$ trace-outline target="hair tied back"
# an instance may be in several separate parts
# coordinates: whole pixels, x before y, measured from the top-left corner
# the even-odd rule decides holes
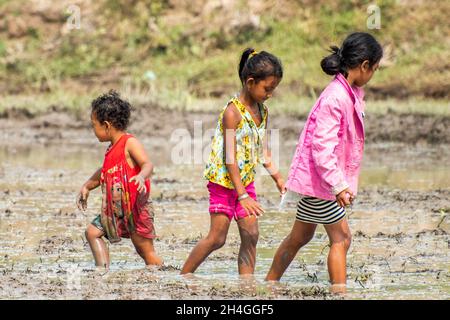
[[[249,59],[258,54],[259,52],[255,50],[253,50],[253,52],[249,55]]]
[[[341,60],[342,58],[342,49],[336,46],[332,46],[330,47],[331,51],[332,52],[337,55]]]

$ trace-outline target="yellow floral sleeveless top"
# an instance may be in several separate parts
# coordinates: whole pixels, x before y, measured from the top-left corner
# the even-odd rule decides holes
[[[231,180],[225,164],[223,124],[223,115],[227,106],[232,103],[236,106],[240,113],[242,118],[237,127],[236,132],[236,162],[238,166],[242,182],[245,187],[254,181],[255,177],[257,164],[264,163],[263,146],[265,135],[268,112],[267,108],[264,104],[258,105],[262,119],[261,125],[257,126],[252,117],[243,104],[235,97],[229,101],[220,114],[214,137],[212,141],[211,150],[204,174],[205,179],[230,189],[235,189]]]

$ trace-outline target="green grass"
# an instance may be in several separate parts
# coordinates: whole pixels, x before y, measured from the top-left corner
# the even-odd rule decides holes
[[[135,106],[153,105],[169,109],[192,112],[208,112],[217,113],[226,103],[228,99],[216,98],[206,98],[200,99],[188,94],[183,90],[163,90],[156,92],[157,88],[132,86],[125,84],[120,89],[121,94]],[[84,113],[89,112],[91,102],[100,92],[95,92],[82,95],[60,90],[51,93],[35,95],[11,95],[3,97],[0,101],[0,113],[12,108],[26,110],[35,115],[44,113],[55,106],[73,113],[79,118]],[[380,100],[369,100],[366,104],[366,112],[373,114],[386,114],[390,112],[405,114],[419,114],[443,116],[450,116],[449,104],[447,100],[436,100],[412,98],[399,100],[394,99]],[[278,91],[274,97],[267,101],[271,115],[306,116],[310,111],[315,102],[315,97],[299,96],[288,93],[284,95]]]
[[[55,91],[47,94],[29,95],[10,95],[2,97],[0,101],[0,113],[2,113],[9,109],[25,110],[29,111],[32,115],[38,115],[49,111],[53,107],[55,106],[59,108],[64,109],[77,115],[87,111],[94,96],[85,95],[81,95],[64,91]]]
[[[221,32],[221,25],[205,22],[205,27],[196,34],[186,36],[187,27],[182,20],[177,24],[170,23],[163,18],[168,7],[165,1],[154,1],[148,6],[145,1],[115,0],[99,2],[97,13],[92,16],[93,29],[76,31],[60,36],[53,50],[44,50],[48,40],[48,25],[29,27],[26,37],[19,39],[0,38],[0,88],[4,88],[0,102],[0,109],[18,106],[37,112],[44,110],[53,104],[76,110],[84,107],[94,97],[112,87],[120,90],[137,104],[154,103],[168,108],[194,110],[214,110],[240,88],[237,67],[241,53],[246,46],[271,52],[281,58],[284,66],[284,77],[271,104],[274,113],[306,114],[317,96],[331,79],[320,70],[320,60],[327,54],[329,45],[339,45],[347,33],[358,30],[366,31],[367,6],[373,1],[352,1],[342,0],[299,3],[290,15],[281,15],[271,9],[261,15],[261,29],[242,32],[234,36]],[[415,5],[403,4],[391,0],[377,2],[382,12],[382,29],[370,31],[384,44],[393,49],[388,59],[390,65],[377,72],[367,89],[382,93],[387,101],[369,101],[368,107],[373,105],[374,112],[385,112],[390,108],[399,112],[414,112],[438,114],[449,114],[447,89],[450,82],[450,57],[447,16],[450,5],[438,0]],[[26,5],[14,1],[0,0],[0,7],[6,14],[26,11]],[[143,76],[148,71],[155,72],[157,79],[151,82]],[[24,46],[21,54],[8,53],[19,44]],[[149,32],[148,25],[151,18],[159,32]],[[442,97],[438,100],[423,99],[426,97]],[[400,94],[407,100],[394,100]],[[246,8],[245,1],[240,1],[241,8]]]

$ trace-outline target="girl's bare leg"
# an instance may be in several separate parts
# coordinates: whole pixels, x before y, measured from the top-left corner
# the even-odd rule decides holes
[[[240,290],[244,295],[253,296],[257,294],[257,288],[258,282],[253,274],[241,274],[239,278],[239,286]]]
[[[253,274],[254,272],[256,260],[256,247],[259,235],[258,224],[256,217],[252,215],[238,220],[237,222],[241,240],[241,243],[238,258],[238,270],[240,275],[244,275]]]
[[[107,246],[105,242],[102,238],[104,236],[104,232],[99,229],[93,225],[89,224],[85,232],[86,239],[89,243],[92,252],[94,257],[96,266],[101,267],[108,269],[110,264],[109,251]]]
[[[161,258],[156,254],[153,243],[153,239],[143,237],[136,233],[131,233],[131,240],[137,252],[142,258],[144,260],[146,265],[162,265],[163,262]]]
[[[336,292],[345,292],[346,276],[346,256],[351,243],[351,235],[346,217],[337,223],[329,225],[324,225],[326,231],[329,237],[331,246],[328,257],[328,270],[332,286],[332,290],[336,289]]]
[[[299,249],[305,245],[311,240],[314,235],[315,230],[317,226],[316,224],[305,223],[300,221],[296,220],[290,233],[283,241],[280,246],[276,252],[272,265],[266,277],[266,281],[279,281],[285,271],[292,261],[296,255]]]
[[[210,253],[222,247],[225,243],[229,228],[230,224],[230,220],[225,214],[215,213],[210,215],[211,219],[211,223],[210,230],[208,234],[205,239],[200,240],[191,252],[182,269],[181,274],[193,273],[204,260],[208,257]]]

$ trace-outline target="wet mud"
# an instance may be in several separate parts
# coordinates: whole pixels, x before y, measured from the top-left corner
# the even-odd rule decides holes
[[[192,277],[179,276],[180,268],[194,245],[209,231],[207,182],[202,179],[203,163],[173,164],[170,154],[174,144],[169,138],[175,128],[184,128],[193,133],[195,129],[194,121],[202,119],[203,130],[215,127],[215,114],[183,114],[178,112],[144,109],[137,114],[129,130],[143,141],[156,168],[152,183],[152,196],[156,212],[155,226],[158,236],[155,246],[165,265],[159,268],[146,268],[128,240],[110,246],[111,268],[109,272],[96,269],[84,233],[85,226],[99,213],[101,195],[97,189],[91,193],[86,213],[75,207],[75,197],[81,185],[100,164],[106,146],[98,143],[84,118],[78,118],[57,110],[45,115],[4,114],[1,119],[0,160],[0,299],[322,299],[450,299],[449,245],[450,175],[449,120],[445,118],[400,115],[369,118],[366,126],[367,142],[360,182],[360,189],[354,204],[347,212],[353,241],[348,256],[347,294],[340,296],[330,294],[327,269],[328,239],[324,229],[319,227],[312,241],[301,250],[279,283],[265,283],[264,279],[276,249],[290,230],[295,218],[295,199],[291,199],[284,208],[279,209],[279,197],[269,176],[259,174],[256,183],[259,198],[267,213],[259,220],[260,232],[255,277],[241,279],[237,274],[237,256],[240,242],[236,224],[232,224],[225,246],[211,255]],[[304,118],[274,117],[271,126],[280,129],[280,165],[282,173],[286,174]]]

